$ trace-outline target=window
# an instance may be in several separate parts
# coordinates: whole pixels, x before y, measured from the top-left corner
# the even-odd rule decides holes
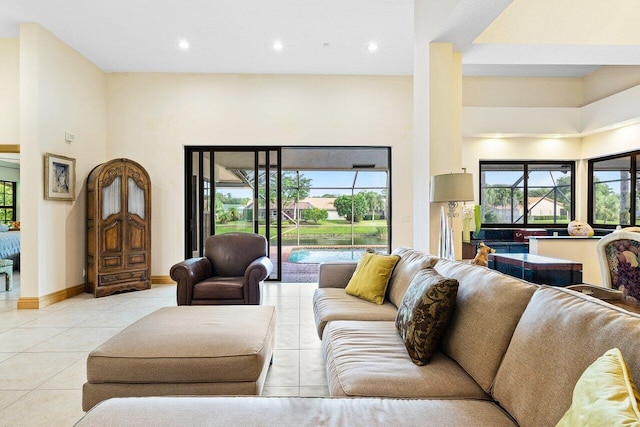
[[[640,151],[601,158],[589,160],[589,193],[588,202],[589,210],[588,215],[592,224],[605,227],[626,226],[633,226],[640,225],[640,199],[638,195],[638,189],[640,185],[640,175],[638,171],[638,165],[640,161]]]
[[[482,225],[542,225],[547,226],[568,224],[574,215],[574,162],[500,162],[482,161],[480,165],[480,202],[482,209]]]
[[[0,222],[4,223],[8,223],[16,220],[15,214],[16,210],[16,202],[15,197],[16,183],[11,181],[6,181],[0,180]]]

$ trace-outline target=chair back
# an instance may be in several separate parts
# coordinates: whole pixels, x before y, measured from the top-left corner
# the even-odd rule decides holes
[[[602,284],[604,287],[622,290],[625,294],[640,300],[640,228],[636,227],[631,227],[619,231],[615,231],[603,237],[598,243],[596,247],[602,276]]]
[[[213,235],[208,237],[205,242],[205,255],[212,263],[214,276],[231,277],[236,277],[243,276],[248,265],[255,260],[263,256],[267,256],[267,241],[265,237],[259,234],[247,233],[224,233],[226,234]]]

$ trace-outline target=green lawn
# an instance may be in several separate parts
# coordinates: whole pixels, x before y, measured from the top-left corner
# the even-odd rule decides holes
[[[352,230],[351,224],[345,220],[329,220],[322,221],[318,224],[308,223],[301,224],[299,228],[300,238],[308,237],[318,239],[325,238],[330,239],[332,238],[343,239],[351,236]],[[369,221],[363,221],[354,224],[353,229],[354,236],[361,237],[380,238],[386,241],[387,231],[387,227],[386,220],[371,220]],[[234,221],[224,224],[216,224],[217,233],[238,232],[252,232],[253,228],[251,222],[239,221]],[[286,239],[293,235],[297,237],[298,233],[295,225],[287,224],[283,224],[283,238]],[[275,236],[276,232],[275,225],[272,225],[270,231],[271,237]],[[260,224],[259,228],[260,232],[264,234],[265,226]]]

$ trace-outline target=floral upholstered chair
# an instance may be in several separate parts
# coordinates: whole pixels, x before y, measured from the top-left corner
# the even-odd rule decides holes
[[[623,299],[640,302],[640,227],[629,227],[609,234],[603,237],[597,244],[598,257],[600,265],[602,277],[602,283],[604,287],[621,290],[623,294]]]

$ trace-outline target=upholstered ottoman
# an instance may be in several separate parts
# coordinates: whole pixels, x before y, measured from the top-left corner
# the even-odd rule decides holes
[[[91,352],[87,360],[87,380],[83,388],[83,410],[87,411],[101,401],[113,397],[187,395],[260,395],[271,359],[275,340],[276,313],[274,306],[180,306],[163,308],[137,321]]]

